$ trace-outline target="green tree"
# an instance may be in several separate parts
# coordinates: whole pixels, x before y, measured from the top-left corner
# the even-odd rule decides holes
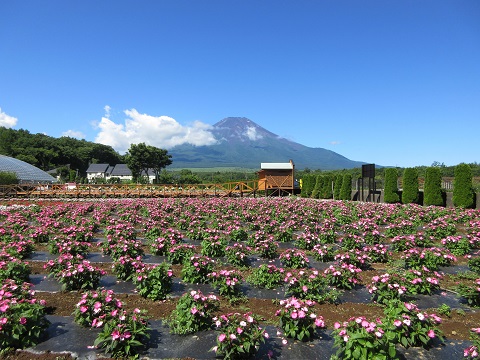
[[[419,190],[418,173],[417,169],[413,168],[405,168],[403,176],[403,181],[402,202],[403,204],[418,203],[419,199]]]
[[[334,189],[334,198],[335,200],[339,200],[340,199],[340,195],[343,179],[343,175],[340,173],[338,173],[335,178]]]
[[[310,197],[313,191],[316,181],[316,177],[314,174],[308,173],[307,175],[306,173],[302,179],[302,182],[301,197]]]
[[[171,155],[168,154],[167,150],[157,148],[153,146],[147,145],[143,142],[138,144],[131,144],[130,148],[125,156],[126,163],[129,169],[131,170],[133,178],[137,181],[141,181],[141,177],[144,175],[148,176],[148,169],[154,170],[156,181],[158,181],[160,171],[164,168],[172,163],[171,159]]]
[[[324,176],[322,175],[317,175],[315,178],[315,185],[310,196],[311,198],[315,198],[316,199],[320,198],[321,188],[322,190],[324,180]]]
[[[182,169],[180,172],[180,176],[178,180],[179,185],[180,184],[200,184],[201,182],[200,178],[196,175],[190,170],[186,169]]]
[[[427,206],[433,205],[438,206],[443,206],[444,204],[442,193],[441,184],[441,176],[442,176],[440,167],[428,167],[425,172],[424,197],[424,205]]]
[[[320,198],[325,199],[331,199],[333,196],[332,183],[334,179],[333,175],[329,174],[325,174],[327,175],[324,175],[324,179],[323,184],[320,195]]]
[[[340,200],[351,200],[352,184],[352,175],[349,173],[347,173],[343,175],[342,186],[340,192]]]
[[[384,203],[399,203],[400,199],[398,192],[398,170],[395,168],[386,168],[384,172],[385,176],[384,193]]]
[[[455,171],[453,195],[453,202],[454,206],[458,207],[467,208],[473,208],[475,201],[475,196],[473,188],[472,177],[472,172],[469,164],[461,163],[455,167]]]
[[[0,171],[0,185],[4,185],[17,184],[19,183],[19,180],[17,176],[14,172]]]
[[[166,171],[168,170],[163,169],[159,175],[158,182],[160,184],[172,184],[174,183],[174,179],[172,174],[168,172]]]

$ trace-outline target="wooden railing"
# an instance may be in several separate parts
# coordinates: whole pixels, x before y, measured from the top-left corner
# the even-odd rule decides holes
[[[80,184],[51,184],[47,185],[29,184],[0,185],[0,198],[110,198],[141,197],[222,197],[237,196],[241,197],[256,196],[262,196],[269,195],[264,190],[260,189],[258,180],[253,180],[249,181],[243,181],[231,182],[220,184],[184,184],[180,185],[164,184]]]

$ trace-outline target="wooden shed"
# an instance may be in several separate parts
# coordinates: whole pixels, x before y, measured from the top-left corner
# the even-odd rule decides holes
[[[287,163],[261,163],[261,170],[258,172],[259,176],[259,190],[263,190],[265,191],[272,190],[273,193],[281,194],[285,192],[292,194],[294,193],[295,184],[294,171],[294,164],[292,160]]]

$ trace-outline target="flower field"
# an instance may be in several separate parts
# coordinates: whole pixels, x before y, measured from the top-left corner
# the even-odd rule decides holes
[[[480,214],[478,210],[318,200],[290,198],[140,199],[81,201],[54,201],[5,203],[0,209],[0,353],[5,358],[20,356],[19,349],[27,349],[31,358],[66,352],[77,358],[111,357],[116,358],[134,357],[156,359],[262,358],[291,359],[299,358],[320,359],[390,359],[420,356],[427,359],[458,358],[478,358],[480,343]]]

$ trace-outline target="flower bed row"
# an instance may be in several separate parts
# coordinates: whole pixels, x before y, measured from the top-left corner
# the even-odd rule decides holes
[[[335,345],[343,358],[358,358],[356,342],[360,335],[348,336],[348,331],[358,332],[370,344],[371,354],[388,354],[391,358],[396,356],[391,344],[404,346],[428,346],[433,338],[439,338],[438,315],[421,313],[405,296],[419,294],[430,294],[438,290],[443,275],[439,269],[456,263],[461,256],[469,267],[470,273],[455,290],[473,307],[480,305],[478,279],[473,278],[479,263],[476,254],[480,237],[478,211],[393,205],[365,204],[342,202],[318,202],[301,199],[168,199],[170,200],[117,201],[20,208],[0,212],[2,251],[0,255],[0,280],[21,283],[28,279],[28,258],[38,244],[44,244],[57,258],[46,263],[46,270],[63,284],[65,290],[83,290],[88,299],[92,290],[99,296],[98,283],[103,274],[84,258],[94,248],[113,258],[113,270],[119,279],[133,281],[140,295],[155,301],[168,297],[172,282],[171,264],[181,264],[182,280],[189,283],[211,283],[222,296],[237,301],[243,296],[239,289],[249,256],[253,254],[266,260],[278,258],[283,267],[266,264],[250,270],[248,283],[267,288],[286,286],[288,298],[279,299],[279,324],[285,336],[304,341],[311,339],[324,324],[321,315],[309,312],[310,304],[338,301],[339,291],[355,288],[360,281],[359,274],[376,263],[385,262],[394,272],[372,277],[367,285],[373,301],[385,308],[385,318],[380,320],[354,319],[341,323],[334,329]],[[265,332],[254,314],[210,314],[196,325],[184,318],[204,312],[194,306],[175,310],[178,323],[189,322],[182,330],[171,326],[172,331],[187,332],[186,328],[200,329],[208,323],[220,330],[215,350],[227,359],[242,354],[252,354],[263,341]],[[113,317],[96,318],[94,327],[101,323],[102,331],[94,344],[114,356],[130,356],[139,353],[149,334],[147,317],[140,309],[130,314],[113,308]],[[165,256],[168,261],[161,264],[145,264],[142,260],[145,243],[152,254]],[[311,255],[318,261],[332,262],[323,272],[309,266]],[[392,315],[392,307],[400,308],[398,301],[408,310]],[[218,267],[220,258],[227,258],[229,267]],[[281,243],[291,243],[291,248],[280,251]],[[407,317],[421,320],[413,322],[404,321]],[[80,314],[88,313],[84,303]],[[94,240],[100,233],[100,246]],[[104,306],[99,300],[95,309]],[[186,238],[196,244],[185,243]],[[403,336],[398,321],[402,322]]]

